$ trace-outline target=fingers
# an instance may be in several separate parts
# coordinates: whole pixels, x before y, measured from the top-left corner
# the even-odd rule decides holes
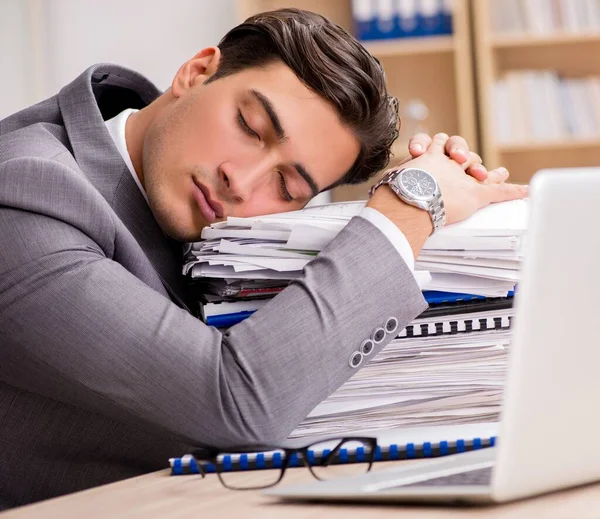
[[[445,145],[446,154],[452,159],[462,166],[464,171],[481,183],[487,179],[487,169],[482,164],[482,159],[477,153],[470,151],[467,141],[463,137],[455,135],[449,138]]]
[[[461,165],[468,161],[470,157],[470,151],[467,142],[463,137],[455,135],[451,137],[446,141],[445,146],[445,151],[447,155]]]
[[[464,152],[464,148],[451,148],[451,153],[450,158],[454,160],[460,164],[465,172],[479,182],[485,182],[488,176],[487,168],[483,165],[481,156],[474,152],[469,151],[465,156]],[[456,136],[449,139],[446,144],[446,150],[448,150],[448,144],[452,139],[465,141],[464,142],[466,146],[466,141],[461,137],[456,137]]]
[[[430,153],[436,153],[445,154],[445,147],[446,143],[449,139],[449,136],[445,133],[439,133],[434,136],[432,141],[427,151]]]
[[[473,152],[469,152],[468,157],[468,159],[462,163],[463,169],[467,169],[472,166],[482,165],[482,158],[477,153]]]
[[[469,150],[468,143],[463,137],[456,135],[450,137],[445,133],[438,133],[432,139],[427,134],[419,133],[413,137],[409,143],[409,151],[412,158],[416,158],[424,153],[425,148],[428,153],[443,153],[462,166],[463,170],[477,181],[491,184],[495,184],[507,179],[507,175],[503,178],[503,173],[499,171],[495,172],[491,180],[488,179],[488,170],[483,166],[481,156],[476,153]]]
[[[482,160],[481,156],[474,152],[469,152],[469,158],[461,165],[466,172],[468,174],[480,182],[484,182],[488,177],[488,172],[486,167],[482,164]]]
[[[521,199],[528,196],[528,186],[515,184],[501,183],[493,184],[483,186],[488,190],[489,202],[492,203],[501,202],[511,200]]]
[[[488,177],[488,172],[486,167],[480,164],[478,164],[468,168],[466,171],[467,174],[472,177],[477,181],[481,183],[485,183]]]
[[[409,142],[409,152],[413,159],[423,154],[429,147],[432,141],[431,137],[424,133],[417,133]]]
[[[487,168],[481,164],[475,164],[466,169],[466,173],[474,178],[480,182],[485,182],[488,178],[488,173]]]
[[[486,184],[498,184],[507,180],[509,176],[509,173],[507,169],[503,167],[499,167],[492,170],[488,171],[487,177]]]

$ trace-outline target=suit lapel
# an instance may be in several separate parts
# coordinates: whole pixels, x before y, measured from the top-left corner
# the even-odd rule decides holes
[[[123,173],[112,203],[113,208],[134,236],[150,260],[160,277],[163,284],[172,298],[181,305],[187,308],[186,300],[188,299],[187,288],[182,274],[183,254],[182,244],[167,237],[159,227],[149,207],[130,173],[124,164]]]
[[[58,96],[60,109],[76,161],[84,173],[112,207],[144,251],[172,299],[187,309],[188,293],[181,271],[182,263],[182,244],[169,238],[162,232],[145,200],[122,159],[104,123],[108,119],[128,108],[142,108],[159,96],[160,92],[144,77],[132,71],[111,65],[97,65],[87,70],[73,82],[62,89]]]

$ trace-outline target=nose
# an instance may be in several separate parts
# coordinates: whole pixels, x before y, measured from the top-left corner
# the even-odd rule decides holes
[[[269,167],[266,163],[262,162],[242,167],[234,165],[232,162],[223,162],[219,168],[219,178],[222,185],[229,198],[238,203],[244,202],[249,200],[255,190],[259,187],[266,177]]]

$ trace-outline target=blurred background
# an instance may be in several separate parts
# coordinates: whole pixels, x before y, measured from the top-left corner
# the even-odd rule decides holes
[[[545,167],[600,166],[600,0],[169,0],[0,0],[0,67],[3,72],[0,118],[52,95],[95,62],[113,62],[135,69],[150,78],[159,88],[166,89],[180,64],[204,47],[216,44],[226,31],[253,13],[290,5],[319,12],[353,32],[382,63],[387,73],[389,91],[400,100],[401,132],[394,149],[396,162],[405,157],[409,137],[417,132],[460,134],[484,157],[484,164],[490,168],[503,165],[510,169],[513,181],[527,183],[534,172]],[[333,200],[365,198],[366,185],[334,189]]]
[[[179,66],[203,47],[215,45],[226,32],[236,24],[236,0],[171,0],[167,2],[146,0],[0,0],[0,66],[3,72],[2,93],[0,97],[0,118],[28,105],[53,95],[92,64],[100,62],[112,62],[135,69],[148,77],[161,89],[167,88]]]

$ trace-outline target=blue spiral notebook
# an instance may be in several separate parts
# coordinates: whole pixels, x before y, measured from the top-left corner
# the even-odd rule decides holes
[[[348,433],[348,436],[369,436],[378,438],[378,446],[375,456],[375,461],[387,461],[422,458],[431,458],[495,446],[499,423],[488,423],[419,427],[378,431],[364,431]],[[225,455],[219,457],[218,463],[220,471],[234,471],[282,468],[282,451],[267,451]],[[182,475],[200,474],[192,455],[169,459],[172,476]],[[366,459],[361,447],[354,449],[341,449],[333,462],[337,463],[349,463],[362,462]],[[305,438],[296,440],[287,440],[285,447],[296,447],[317,442],[319,438]],[[288,466],[293,467],[301,466],[303,462],[296,456],[292,456]],[[210,464],[205,467],[207,472],[215,472],[215,466]],[[322,451],[309,451],[309,456],[320,456]],[[324,449],[328,446],[323,444]]]

